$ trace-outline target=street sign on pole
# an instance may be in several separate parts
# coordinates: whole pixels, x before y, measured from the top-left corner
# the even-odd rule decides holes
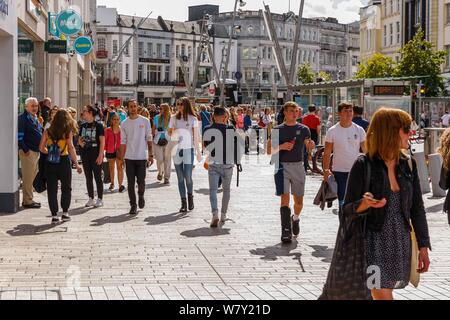
[[[65,40],[50,40],[45,43],[45,51],[49,53],[50,54],[66,54],[68,46],[67,45],[67,41]]]
[[[75,35],[81,31],[83,23],[81,16],[76,11],[72,10],[66,10],[59,13],[56,19],[56,26],[59,31],[67,36],[71,36]]]
[[[85,55],[89,54],[92,50],[93,46],[92,40],[88,37],[78,37],[74,42],[73,47],[75,51],[76,52],[81,55]]]

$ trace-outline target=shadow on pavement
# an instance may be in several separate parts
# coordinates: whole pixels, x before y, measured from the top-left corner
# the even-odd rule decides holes
[[[435,205],[427,208],[425,209],[427,213],[442,213],[443,211],[444,204],[442,203]]]
[[[146,189],[156,189],[166,187],[170,186],[168,185],[166,185],[162,183],[158,182],[153,182],[155,183],[148,184],[146,185]]]
[[[276,245],[263,248],[258,248],[250,251],[251,254],[261,256],[261,260],[277,261],[279,257],[291,257],[295,260],[298,260],[303,272],[305,272],[302,265],[301,258],[302,254],[300,252],[296,252],[292,253],[293,250],[297,249],[298,245],[298,241],[294,238],[291,244],[286,244],[280,243]]]
[[[145,218],[147,219],[143,220],[149,224],[147,225],[158,225],[162,224],[171,223],[182,219],[187,218],[187,213],[183,213],[178,212],[165,215]]]
[[[85,206],[77,208],[69,211],[70,215],[72,216],[76,216],[84,214],[95,208],[83,207]]]
[[[29,224],[24,224],[16,226],[13,230],[7,230],[9,231],[5,232],[11,236],[31,236],[44,234],[55,233],[63,233],[67,232],[67,227],[64,228],[64,230],[55,230],[50,232],[46,232],[54,229],[61,226],[63,224],[61,223],[53,225],[52,224],[40,225],[37,226]]]
[[[129,214],[123,214],[123,215],[111,217],[111,216],[102,217],[102,218],[90,221],[92,222],[91,226],[102,226],[106,224],[109,224],[122,223],[137,219],[138,218],[134,216],[130,216]]]
[[[212,228],[202,227],[204,228],[200,228],[193,230],[188,230],[181,233],[181,235],[187,237],[191,238],[200,237],[212,237],[225,235],[229,235],[230,233],[230,229],[222,228]]]
[[[319,258],[323,258],[322,261],[322,262],[331,263],[333,254],[334,252],[334,248],[329,248],[326,246],[310,246],[311,248],[315,250],[312,254],[312,256]]]
[[[210,194],[210,189],[198,189],[193,192],[207,196],[211,195]],[[223,191],[224,190],[220,189],[218,190],[218,194],[223,193]]]

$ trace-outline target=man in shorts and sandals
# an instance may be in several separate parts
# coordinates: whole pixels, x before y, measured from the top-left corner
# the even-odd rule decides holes
[[[300,113],[300,107],[294,102],[287,102],[284,107],[284,123],[274,128],[268,144],[268,154],[272,155],[272,162],[275,166],[275,175],[276,195],[281,197],[281,208],[280,208],[282,232],[281,241],[289,244],[292,240],[292,235],[298,236],[300,232],[300,224],[299,226],[300,215],[303,208],[303,200],[305,192],[305,186],[306,174],[303,163],[304,159],[304,145],[309,150],[315,149],[315,144],[311,139],[311,134],[309,128],[302,124],[297,123],[297,119]],[[290,200],[290,192],[293,196],[294,200],[294,215],[291,215]]]

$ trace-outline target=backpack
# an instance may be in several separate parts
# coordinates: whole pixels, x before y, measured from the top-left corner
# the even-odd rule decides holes
[[[61,150],[61,149],[58,144],[58,140],[53,138],[47,130],[47,133],[52,141],[52,144],[46,149],[48,149],[47,162],[51,164],[59,164],[61,159],[61,154],[65,151],[67,147],[67,142],[64,150]]]

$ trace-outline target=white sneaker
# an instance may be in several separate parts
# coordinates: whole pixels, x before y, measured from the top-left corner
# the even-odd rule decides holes
[[[221,220],[220,218],[221,223],[225,223],[227,219],[227,214],[226,213],[222,213],[221,216]]]
[[[94,199],[90,198],[88,202],[86,203],[85,207],[94,207],[96,203],[95,203]]]
[[[104,205],[102,199],[97,199],[97,200],[94,206],[96,208],[103,207]]]
[[[218,227],[219,219],[218,214],[214,214],[211,221],[210,227],[212,228],[216,228]]]

